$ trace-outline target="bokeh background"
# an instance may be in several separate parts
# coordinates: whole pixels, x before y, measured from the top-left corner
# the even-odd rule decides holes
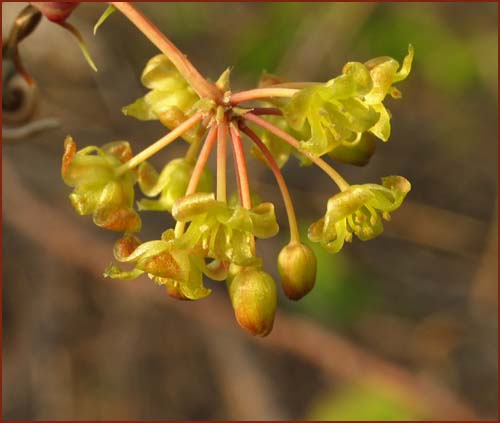
[[[395,213],[382,236],[368,243],[352,242],[334,257],[318,250],[319,272],[315,290],[301,302],[291,302],[281,294],[274,332],[266,339],[256,339],[237,327],[224,286],[216,286],[208,299],[190,303],[176,301],[145,277],[127,282],[105,280],[100,274],[111,260],[114,236],[75,214],[67,198],[70,191],[59,178],[63,138],[70,133],[82,147],[127,138],[136,152],[165,133],[158,122],[144,123],[122,116],[120,108],[145,93],[138,80],[144,64],[157,50],[117,12],[93,37],[91,28],[106,6],[83,3],[69,19],[83,34],[100,72],[90,70],[69,34],[45,20],[19,47],[25,66],[37,83],[37,110],[31,118],[13,124],[16,114],[4,109],[2,158],[3,326],[2,418],[6,420],[107,419],[147,420],[284,419],[351,420],[497,418],[498,379],[497,256],[498,5],[494,3],[143,3],[137,6],[157,24],[206,75],[213,79],[232,64],[232,89],[250,88],[264,69],[297,80],[327,80],[340,73],[343,63],[389,54],[401,61],[412,42],[416,52],[412,74],[400,86],[404,98],[386,101],[393,115],[393,134],[388,144],[379,143],[373,160],[365,168],[337,167],[351,182],[375,182],[387,174],[405,175],[414,186],[403,207]],[[315,168],[300,168],[294,159],[283,168],[304,228],[324,212],[326,200],[336,191],[328,179]],[[253,189],[278,204],[278,217],[284,228],[287,224],[273,176],[260,163],[252,163],[250,170]],[[167,213],[145,213],[142,239],[153,239],[173,222]],[[276,276],[274,257],[287,240],[284,233],[259,245],[268,270]],[[5,37],[23,4],[2,2],[2,30]],[[157,166],[184,153],[185,147],[180,141],[153,159]],[[41,122],[41,130],[33,131],[33,122]]]

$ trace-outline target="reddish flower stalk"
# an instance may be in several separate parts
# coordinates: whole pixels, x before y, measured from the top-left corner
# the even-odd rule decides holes
[[[227,123],[224,119],[224,121],[218,125],[218,129],[217,134],[218,138],[217,143],[217,187],[216,192],[217,200],[225,202],[226,200],[226,173],[227,151],[227,144],[228,128]]]
[[[322,159],[313,155],[307,151],[301,148],[299,141],[284,131],[267,121],[251,113],[246,113],[244,116],[245,119],[254,123],[274,134],[289,144],[302,154],[304,155],[325,172],[339,187],[343,191],[349,188],[349,184],[342,178],[340,174],[336,171]]]
[[[117,172],[122,173],[135,167],[177,139],[203,119],[203,115],[201,112],[195,114],[166,135],[165,136],[136,155],[118,169]]]
[[[236,164],[237,163],[235,150],[236,149],[232,148],[232,153],[233,161],[235,168],[235,180],[236,178],[237,189],[239,202],[241,205],[243,201],[242,198],[242,194],[240,178],[239,172],[237,171]]]
[[[280,116],[283,114],[281,110],[277,108],[265,107],[255,107],[257,108],[252,108],[251,112],[256,115],[273,115]]]
[[[300,235],[295,212],[290,194],[287,185],[278,165],[267,147],[255,133],[242,122],[241,121],[239,126],[242,132],[246,134],[256,145],[260,150],[268,162],[269,166],[275,177],[282,195],[288,218],[290,231],[291,242],[300,242]]]
[[[248,209],[252,208],[247,168],[246,161],[241,138],[239,132],[234,123],[230,123],[230,130],[234,152],[236,173],[237,172],[239,176],[241,194],[242,206]]]
[[[295,93],[299,91],[298,89],[282,88],[258,88],[234,93],[231,97],[231,104],[236,105],[242,102],[258,99],[266,98],[283,97],[292,97]]]
[[[246,160],[240,134],[234,123],[230,123],[229,127],[232,141],[235,164],[235,173],[237,174],[237,178],[240,196],[240,202],[243,207],[250,210],[252,207],[250,190],[248,176]],[[251,237],[251,249],[255,255],[255,237]]]
[[[217,139],[217,135],[218,129],[217,125],[212,125],[209,130],[203,145],[201,149],[186,190],[185,196],[195,193],[197,188],[203,171],[209,158],[211,152],[214,146]],[[185,226],[185,222],[177,222],[175,228],[175,234],[178,238],[184,231]]]
[[[185,195],[189,195],[195,193],[202,173],[204,169],[217,139],[217,125],[210,126],[210,128],[193,170]]]

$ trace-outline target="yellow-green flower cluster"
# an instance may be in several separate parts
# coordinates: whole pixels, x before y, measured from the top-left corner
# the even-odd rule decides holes
[[[228,206],[226,202],[216,201],[213,193],[196,193],[178,199],[174,204],[172,213],[177,222],[191,222],[186,232],[176,238],[173,229],[165,231],[161,240],[137,243],[128,235],[121,239],[115,248],[115,257],[119,262],[134,263],[135,267],[130,271],[124,271],[112,264],[107,270],[105,276],[122,279],[131,279],[146,273],[159,284],[165,284],[170,292],[176,292],[176,296],[192,300],[205,297],[211,292],[202,285],[202,273],[215,280],[223,280],[227,278],[229,265],[260,270],[261,260],[256,257],[253,245],[254,237],[267,238],[275,235],[279,231],[274,212],[274,206],[270,203],[262,203],[248,211],[240,206]]]
[[[142,243],[128,235],[118,240],[114,250],[116,259],[121,262],[128,263],[134,263],[135,267],[130,271],[124,271],[115,265],[109,266],[105,272],[105,276],[121,279],[133,279],[145,273],[160,285],[165,285],[172,296],[182,299],[199,299],[209,295],[211,291],[204,287],[202,277],[203,263],[195,257],[191,255],[189,251],[179,246],[172,229],[163,232],[161,239]]]
[[[193,107],[200,99],[194,90],[186,81],[167,57],[160,54],[149,60],[142,74],[141,79],[142,84],[151,91],[128,106],[123,107],[122,111],[125,115],[134,117],[140,120],[158,120],[169,129],[174,129],[187,119],[193,111]],[[201,126],[197,125],[182,136],[188,142],[198,141],[205,131]]]
[[[305,88],[296,93],[283,108],[285,119],[292,129],[301,135],[301,145],[304,149],[317,156],[329,153],[335,158],[356,164],[364,164],[374,151],[373,142],[369,138],[370,133],[383,141],[388,141],[391,132],[390,113],[382,102],[388,94],[394,98],[401,98],[401,92],[392,85],[404,79],[409,75],[413,58],[413,49],[410,45],[408,54],[405,58],[401,67],[395,59],[388,57],[379,57],[364,63],[350,62],[345,65],[341,75],[323,84],[316,84]],[[346,148],[354,149],[349,153]]]
[[[216,201],[213,193],[198,193],[178,199],[174,206],[172,212],[175,219],[180,222],[191,222],[181,242],[187,248],[209,258],[225,260],[240,266],[258,265],[260,261],[255,255],[253,244],[253,238],[268,238],[277,234],[279,229],[274,212],[274,205],[270,203],[262,203],[249,210],[238,205],[230,208],[226,202]]]
[[[400,176],[389,176],[382,179],[382,185],[375,184],[353,185],[346,190],[335,195],[328,200],[326,215],[310,226],[308,234],[310,241],[319,242],[328,252],[335,253],[340,251],[345,241],[351,242],[353,234],[363,241],[372,239],[379,235],[383,230],[382,218],[389,220],[391,212],[399,208],[411,187],[408,180]]]
[[[78,214],[83,215],[93,215],[93,220],[96,225],[109,230],[135,232],[141,230],[141,219],[133,208],[134,196],[134,186],[136,179],[135,173],[131,171],[119,172],[120,166],[133,156],[129,143],[125,141],[119,141],[106,144],[101,147],[90,146],[77,151],[76,144],[71,137],[67,137],[65,141],[61,173],[65,183],[75,189],[69,196],[71,202]]]
[[[325,215],[309,227],[308,238],[335,254],[355,236],[364,241],[374,238],[383,231],[383,219],[389,220],[391,212],[399,208],[411,187],[409,181],[400,176],[384,177],[381,184],[350,185],[321,156],[326,154],[338,161],[361,166],[367,163],[374,152],[376,137],[386,142],[390,135],[390,114],[383,103],[387,95],[398,99],[402,94],[392,85],[408,77],[412,64],[413,50],[411,45],[402,65],[390,57],[380,57],[364,63],[350,62],[345,65],[341,75],[325,83],[290,83],[270,74],[264,74],[257,89],[231,94],[229,80],[230,73],[227,69],[212,87],[220,90],[221,97],[201,98],[165,55],[157,55],[148,62],[140,79],[150,92],[122,109],[125,114],[143,120],[159,120],[172,131],[134,157],[128,142],[118,141],[98,147],[92,146],[78,150],[71,136],[66,139],[62,165],[62,176],[65,183],[74,188],[69,198],[80,215],[92,215],[95,224],[103,228],[124,233],[114,245],[114,257],[118,264],[110,264],[104,275],[115,279],[134,279],[144,274],[166,289],[170,296],[184,300],[203,299],[212,292],[203,283],[204,276],[216,281],[225,281],[238,324],[254,334],[264,336],[272,330],[277,303],[275,280],[262,269],[262,260],[256,254],[256,240],[275,236],[279,230],[273,202],[263,202],[251,193],[240,130],[254,142],[253,155],[267,164],[273,172],[283,197],[290,228],[290,242],[281,249],[277,261],[283,292],[289,299],[298,300],[312,290],[316,277],[316,258],[311,248],[302,243],[290,194],[280,169],[294,153],[303,164],[317,164],[342,190],[329,199]],[[134,208],[135,183],[145,197],[136,202],[138,210],[168,211],[176,221],[175,228],[164,231],[160,239],[143,242],[133,234],[141,229],[141,220]],[[185,157],[170,160],[159,173],[146,160],[180,136],[191,143]],[[232,140],[238,197],[227,192],[227,134]],[[216,144],[217,154],[217,193],[213,192],[213,178],[206,164]],[[258,110],[237,106],[242,102],[260,98],[264,93],[269,93]],[[247,124],[260,126],[252,130]],[[199,142],[206,132],[205,143]]]

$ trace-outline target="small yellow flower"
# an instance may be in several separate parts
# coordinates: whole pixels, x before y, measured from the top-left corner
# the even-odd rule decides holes
[[[71,202],[78,214],[83,215],[93,214],[93,220],[96,225],[109,230],[135,232],[139,231],[141,227],[141,222],[140,218],[133,208],[135,175],[131,170],[121,173],[117,172],[118,168],[133,156],[129,143],[125,141],[119,141],[107,144],[101,147],[90,146],[78,151],[74,141],[69,135],[65,141],[61,172],[64,182],[75,189],[69,196]]]
[[[122,108],[122,111],[125,115],[134,117],[140,120],[158,120],[169,129],[174,129],[188,118],[194,106],[200,99],[194,90],[186,81],[168,58],[164,55],[159,54],[149,60],[144,69],[141,77],[141,81],[144,86],[150,90],[146,95],[138,99],[133,103]],[[199,124],[182,135],[189,143],[199,139],[205,131]]]
[[[311,241],[320,243],[327,251],[334,253],[339,252],[345,241],[351,242],[353,234],[364,241],[377,237],[383,230],[382,218],[390,220],[389,212],[396,210],[400,205],[411,188],[410,182],[402,176],[389,176],[382,179],[382,185],[375,184],[353,185],[348,189],[335,195],[329,199],[325,216],[314,223],[309,228],[308,235]]]
[[[174,204],[171,215],[179,222],[191,222],[186,232],[178,241],[199,256],[230,262],[240,265],[254,265],[260,262],[253,250],[253,237],[266,238],[274,236],[279,230],[274,211],[274,205],[270,203],[262,203],[248,210],[240,206],[230,207],[224,202],[216,201],[213,193],[198,193],[179,198]]]
[[[150,241],[140,244],[136,238],[130,235],[126,235],[115,243],[115,257],[118,261],[126,263],[134,263],[135,267],[130,271],[124,271],[114,264],[110,265],[103,274],[107,277],[122,279],[134,279],[145,273],[159,285],[165,285],[170,295],[180,299],[189,299],[194,300],[206,297],[212,292],[203,285],[202,272],[204,263],[191,255],[189,251],[179,246],[174,236],[174,231],[171,229],[164,232],[161,239]]]

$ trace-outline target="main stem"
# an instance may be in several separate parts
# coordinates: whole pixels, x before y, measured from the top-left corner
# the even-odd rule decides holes
[[[344,191],[350,187],[349,183],[334,169],[326,162],[322,159],[301,148],[299,141],[284,131],[267,121],[251,113],[246,113],[243,118],[254,123],[274,134],[289,144],[302,154],[308,158],[321,169],[337,184],[341,191]]]
[[[258,147],[266,159],[274,175],[280,189],[288,218],[290,230],[290,242],[300,242],[300,233],[298,227],[296,216],[291,196],[288,189],[287,185],[278,165],[269,150],[258,136],[252,130],[242,123],[241,122],[240,128]]]
[[[203,116],[200,111],[189,118],[177,127],[162,138],[151,145],[133,157],[117,169],[117,173],[121,174],[135,167],[174,141],[180,136],[190,129],[195,125],[202,120]]]
[[[210,128],[193,170],[185,195],[190,195],[196,192],[203,171],[209,158],[211,152],[217,139],[217,125],[210,126]],[[177,222],[175,226],[175,236],[178,238],[183,234],[185,226],[185,222]]]
[[[109,2],[133,23],[162,53],[164,53],[198,94],[201,98],[209,98],[219,102],[222,98],[222,93],[217,87],[206,80],[179,49],[146,17],[129,2]]]

